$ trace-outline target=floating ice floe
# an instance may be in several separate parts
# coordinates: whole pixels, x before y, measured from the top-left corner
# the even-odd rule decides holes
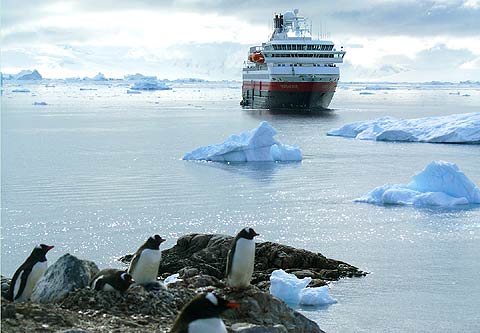
[[[201,147],[187,154],[182,158],[185,160],[201,160],[223,162],[237,162],[296,161],[302,161],[302,156],[301,152],[297,145],[291,146],[282,144],[272,137],[278,132],[265,121],[256,128],[238,135],[232,135],[223,143]]]
[[[13,89],[12,92],[17,93],[28,93],[31,91],[28,89],[22,88],[20,89]]]
[[[141,94],[141,91],[135,90],[129,90],[131,89],[127,90],[127,94]]]
[[[361,95],[371,95],[375,94],[372,92],[368,92],[364,91],[359,93]]]
[[[155,90],[171,90],[171,88],[167,86],[164,82],[160,82],[156,80],[148,79],[144,80],[138,81],[133,84],[130,89],[133,90],[146,90],[150,91]]]
[[[475,113],[456,114],[445,116],[420,118],[414,119],[398,119],[391,117],[383,117],[368,121],[364,121],[349,123],[338,129],[332,129],[326,135],[349,137],[363,140],[386,141],[400,141],[417,142],[440,143],[480,143],[480,112],[473,112]]]
[[[46,102],[42,101],[40,102],[34,102],[33,105],[40,106],[46,106],[47,104]]]
[[[336,303],[337,301],[329,295],[329,290],[327,286],[311,288],[307,288],[307,285],[312,281],[311,277],[306,277],[302,279],[297,278],[294,274],[290,274],[280,269],[272,272],[270,279],[271,284],[270,287],[270,293],[275,296],[290,304],[313,305],[324,305]]]
[[[401,205],[428,206],[444,206],[448,207],[457,205],[476,204],[480,204],[480,189],[460,170],[456,164],[443,161],[432,161],[424,170],[412,177],[412,181],[408,185],[398,184],[387,184],[376,188],[364,196],[354,200],[357,202],[363,202],[384,205],[394,204]]]
[[[94,91],[98,89],[95,88],[80,88],[80,91]]]

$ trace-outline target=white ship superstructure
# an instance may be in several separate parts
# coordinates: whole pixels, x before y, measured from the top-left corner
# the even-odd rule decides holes
[[[282,15],[274,15],[274,31],[269,41],[259,46],[250,47],[248,58],[243,69],[242,104],[248,106],[264,108],[287,108],[304,109],[327,108],[334,94],[339,78],[339,69],[336,64],[342,63],[345,52],[342,48],[336,51],[333,41],[313,39],[304,17],[298,15],[298,10],[286,12]]]

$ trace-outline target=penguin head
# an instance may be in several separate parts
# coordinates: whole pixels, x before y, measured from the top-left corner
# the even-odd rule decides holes
[[[124,283],[129,286],[130,285],[134,283],[135,283],[135,281],[132,276],[128,273],[124,272],[120,272],[120,278],[123,282]]]
[[[150,237],[149,237],[146,243],[147,246],[146,247],[150,249],[159,249],[160,244],[162,243],[167,239],[163,239],[161,236],[157,235],[155,235]]]
[[[256,236],[260,235],[259,234],[255,232],[253,228],[247,227],[243,229],[238,233],[239,238],[243,238],[251,240]]]
[[[36,256],[41,257],[45,256],[47,252],[53,248],[55,247],[43,244],[39,244],[33,249],[32,254],[32,255]]]
[[[221,313],[229,309],[238,307],[241,305],[236,302],[232,302],[228,301],[221,297],[211,292],[207,293],[203,293],[195,296],[189,304],[187,304],[186,308],[188,307],[191,313],[192,317],[200,318],[204,318],[219,317]]]

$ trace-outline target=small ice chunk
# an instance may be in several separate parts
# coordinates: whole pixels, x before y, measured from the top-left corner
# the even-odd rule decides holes
[[[141,91],[135,90],[129,90],[131,89],[127,90],[127,94],[141,94]]]
[[[80,88],[80,91],[94,91],[98,89],[95,88]]]
[[[179,279],[179,273],[174,273],[176,274],[171,275],[166,278],[165,278],[164,282],[163,282],[165,286],[169,285],[170,284],[175,283],[179,281],[184,281],[181,279]]]
[[[449,207],[458,205],[475,204],[480,204],[480,189],[460,170],[456,164],[443,161],[432,161],[424,170],[412,177],[412,181],[408,185],[396,184],[387,184],[376,188],[362,197],[354,200],[356,201],[384,205],[389,204],[423,206],[438,206]]]
[[[312,278],[310,277],[306,277],[302,279],[297,278],[294,274],[287,273],[281,269],[272,272],[270,279],[271,284],[270,287],[270,293],[286,302],[291,304],[314,305],[324,305],[338,302],[329,295],[329,290],[327,286],[308,288],[307,285],[311,282]]]
[[[29,89],[21,88],[19,89],[13,89],[12,92],[17,93],[29,93],[30,91]]]
[[[475,113],[458,114],[436,117],[429,117],[413,119],[398,119],[391,117],[383,117],[368,121],[348,123],[340,128],[330,130],[326,135],[335,136],[351,137],[362,140],[387,141],[421,142],[438,143],[480,143],[480,112],[474,112]]]
[[[272,272],[270,279],[271,284],[269,290],[271,294],[279,298],[288,303],[298,304],[300,301],[300,294],[303,289],[311,282],[312,278],[310,277],[306,277],[302,279],[297,278],[294,274],[287,273],[281,269]]]
[[[42,101],[40,102],[34,102],[33,105],[41,106],[45,106],[48,104],[46,102]]]
[[[301,290],[300,297],[300,305],[311,305],[313,306],[318,305],[324,305],[337,303],[337,300],[330,296],[329,289],[326,285],[321,287],[306,288]]]
[[[302,156],[301,152],[297,145],[291,146],[282,144],[273,138],[277,133],[276,130],[265,121],[256,128],[238,135],[232,135],[223,143],[198,148],[191,152],[184,155],[183,160],[201,160],[223,162],[240,162],[293,161],[302,161]]]

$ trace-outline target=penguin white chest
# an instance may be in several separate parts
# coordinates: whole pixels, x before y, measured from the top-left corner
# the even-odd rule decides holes
[[[232,260],[231,269],[228,275],[228,283],[230,287],[246,287],[250,285],[250,281],[253,273],[254,268],[255,252],[255,241],[243,238],[239,238],[236,243],[235,250]]]
[[[130,272],[134,280],[139,284],[145,284],[157,281],[157,278],[159,265],[161,258],[161,250],[144,249],[141,253],[139,258],[134,268]]]
[[[191,322],[188,326],[188,333],[227,333],[227,330],[223,321],[219,318],[205,318],[203,319],[198,319]]]
[[[17,301],[25,301],[29,300],[33,290],[36,284],[40,278],[45,272],[48,265],[46,260],[42,262],[38,262],[33,266],[31,271],[27,279],[25,287],[23,291],[20,290],[21,280],[22,276],[26,273],[23,271],[15,282],[14,293],[14,298]],[[19,293],[22,293],[17,299]]]

